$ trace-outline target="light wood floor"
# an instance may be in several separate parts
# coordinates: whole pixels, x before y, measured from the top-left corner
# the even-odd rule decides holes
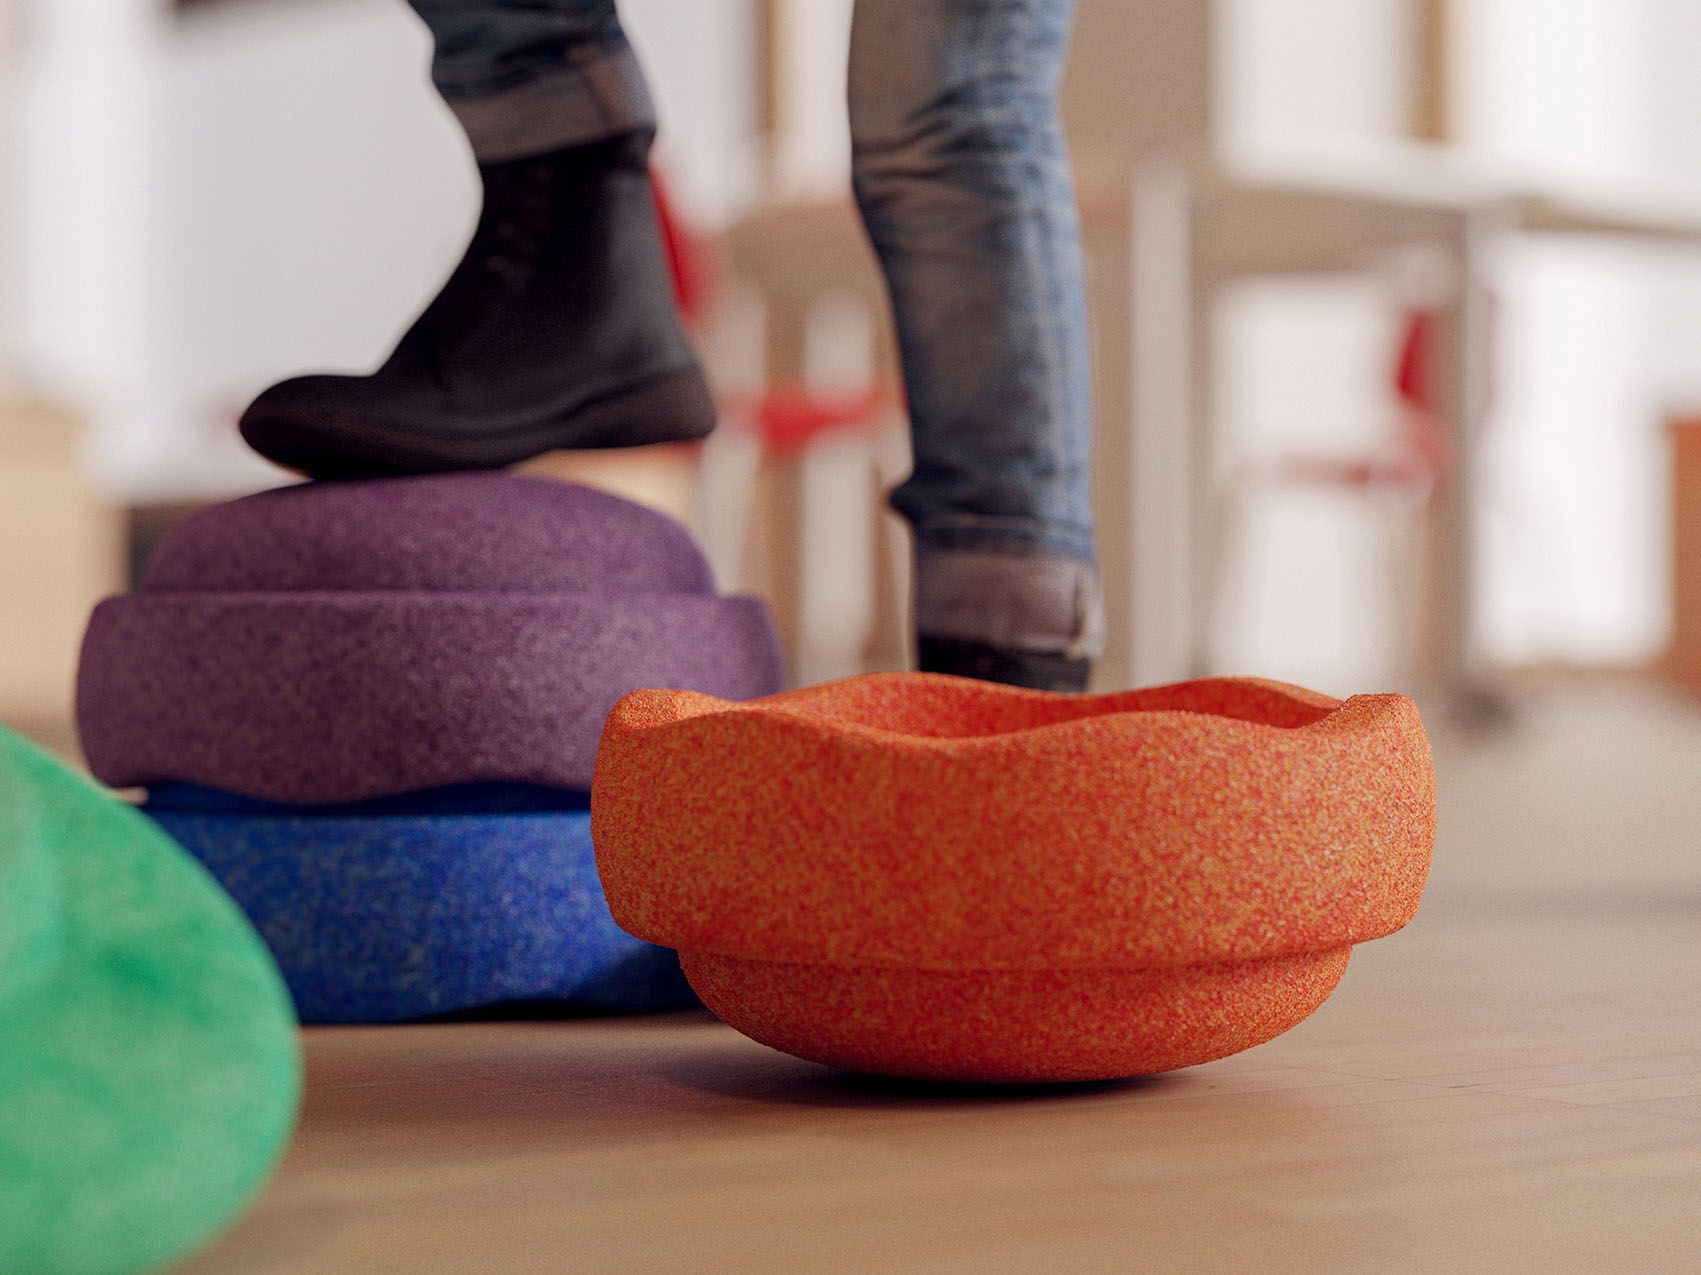
[[[1637,690],[1536,697],[1516,734],[1480,743],[1439,740],[1444,825],[1429,899],[1406,933],[1360,948],[1339,991],[1310,1021],[1257,1051],[1172,1076],[1084,1089],[974,1094],[852,1078],[762,1049],[704,1017],[308,1031],[308,1087],[301,1129],[277,1179],[243,1223],[188,1268],[197,1275],[680,1272],[1692,1272],[1701,1270],[1701,710]]]

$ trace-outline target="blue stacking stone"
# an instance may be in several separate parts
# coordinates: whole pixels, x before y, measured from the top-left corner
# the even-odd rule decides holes
[[[144,809],[213,874],[249,916],[275,955],[303,1021],[321,1023],[398,1021],[518,1002],[546,1001],[593,1011],[658,1012],[696,1005],[672,952],[635,939],[616,927],[602,894],[591,843],[588,795],[515,784],[476,784],[345,805],[296,806],[254,800],[192,785],[167,784],[151,792]]]

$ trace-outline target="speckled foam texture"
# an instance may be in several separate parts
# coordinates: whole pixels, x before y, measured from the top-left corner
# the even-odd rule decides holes
[[[1265,1041],[1312,1013],[1341,977],[1352,944],[1391,933],[1413,916],[1426,878],[1436,819],[1431,754],[1414,704],[1399,695],[1360,695],[1343,702],[1279,684],[1223,678],[1108,696],[1062,696],[929,675],[878,675],[736,705],[688,692],[639,691],[620,702],[605,727],[592,793],[593,836],[614,919],[634,934],[679,949],[685,973],[713,1011],[754,1038],[820,1062],[897,1075],[980,1081],[1084,1080],[1153,1072],[1207,1061]]]
[[[496,473],[295,486],[222,505],[186,519],[157,548],[137,594],[101,603],[88,626],[78,684],[79,727],[91,769],[109,784],[150,788],[149,809],[241,901],[279,957],[303,1017],[313,1021],[387,1021],[525,1000],[563,1000],[588,1009],[663,1009],[694,1003],[672,955],[624,935],[607,916],[588,843],[588,789],[600,726],[615,701],[638,685],[689,687],[737,699],[769,694],[784,684],[775,633],[759,601],[715,597],[707,563],[687,533],[666,517],[588,487]]]
[[[91,619],[79,681],[79,725],[90,768],[105,782],[122,788],[182,779],[277,801],[347,801],[474,780],[512,780],[586,789],[593,771],[598,725],[625,691],[651,683],[703,687],[737,700],[772,691],[778,683],[778,657],[766,612],[757,600],[674,595],[637,598],[483,594],[140,595],[103,602]]]
[[[597,877],[586,810],[400,813],[391,801],[381,814],[352,809],[249,810],[219,795],[172,789],[146,808],[159,824],[205,865],[241,905],[276,955],[303,1022],[390,1022],[519,1001],[556,1001],[603,1012],[665,1011],[696,1005],[673,953],[633,938],[613,924]]]
[[[686,687],[737,700],[771,693],[784,683],[776,638],[764,607],[753,599],[715,597],[703,557],[683,530],[660,515],[587,487],[499,474],[466,474],[286,488],[230,503],[190,518],[161,544],[137,594],[103,601],[90,620],[78,680],[78,722],[84,750],[95,775],[114,786],[146,786],[177,779],[285,802],[343,802],[483,779],[588,788],[600,723],[620,696],[637,686]]]
[[[147,566],[142,587],[149,592],[294,593],[323,591],[662,594],[712,594],[710,570],[688,533],[668,517],[597,489],[557,481],[488,473],[296,485],[267,491],[204,510],[178,526],[158,547]]]
[[[186,1255],[228,1224],[271,1172],[293,1125],[300,1086],[295,1024],[276,967],[236,908],[183,853],[137,812],[105,795],[0,729],[0,1270],[10,1275],[120,1275],[157,1269]]]

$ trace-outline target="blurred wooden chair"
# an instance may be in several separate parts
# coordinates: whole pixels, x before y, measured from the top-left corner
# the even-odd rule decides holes
[[[31,401],[0,401],[0,721],[36,731],[57,744],[64,739],[71,716],[74,672],[88,612],[98,599],[123,588],[123,520],[120,511],[93,489],[80,453],[84,435],[81,421],[59,409]]]
[[[707,356],[725,416],[721,428],[703,445],[697,521],[722,586],[760,593],[770,600],[799,684],[908,664],[910,552],[907,529],[885,506],[885,493],[909,471],[908,442],[883,280],[854,210],[848,203],[779,206],[746,216],[717,241],[721,280],[704,329]]]

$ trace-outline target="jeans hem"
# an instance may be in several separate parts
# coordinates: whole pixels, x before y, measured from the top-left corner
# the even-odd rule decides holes
[[[929,637],[975,641],[1007,649],[1061,654],[1074,658],[1095,658],[1102,650],[1104,638],[1103,608],[1096,566],[1080,557],[1039,550],[1030,545],[1013,553],[1008,542],[995,547],[945,548],[924,544],[917,545],[915,613],[917,633]]]
[[[498,163],[655,129],[656,113],[635,54],[624,44],[569,56],[566,61],[541,67],[518,84],[490,91],[464,91],[439,84],[439,89],[467,136],[479,163]]]

